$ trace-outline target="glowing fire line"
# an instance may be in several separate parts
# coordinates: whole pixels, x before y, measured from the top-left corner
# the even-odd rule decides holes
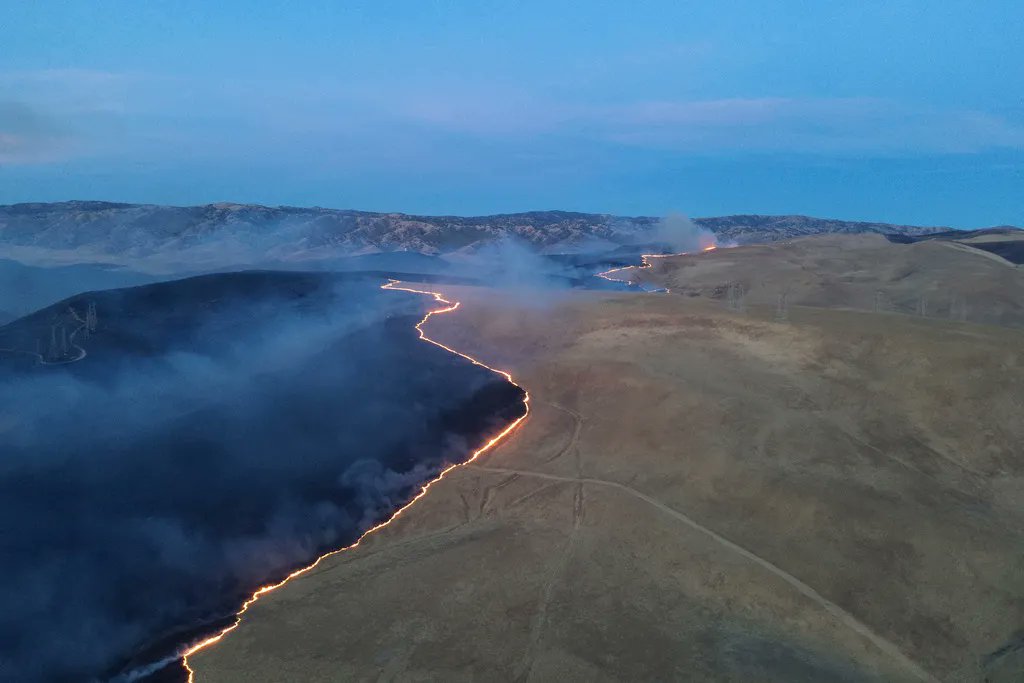
[[[318,566],[324,559],[357,547],[368,536],[391,523],[426,494],[431,486],[452,471],[475,460],[500,442],[525,420],[529,412],[529,393],[514,381],[509,372],[493,368],[464,353],[458,351],[427,337],[422,328],[431,316],[452,312],[459,308],[460,302],[450,302],[441,293],[396,286],[399,281],[390,279],[381,289],[401,291],[433,296],[434,300],[445,307],[429,311],[415,327],[421,340],[428,342],[484,368],[503,376],[513,385],[524,390],[524,414],[511,423],[497,435],[493,437],[464,461],[450,465],[444,469],[433,479],[422,486],[418,494],[397,510],[387,519],[368,529],[352,544],[323,554],[306,567],[294,571],[279,582],[260,587],[243,604],[236,614],[234,622],[219,632],[191,646],[181,654],[182,663],[188,674],[188,683],[194,683],[195,671],[188,665],[188,657],[217,643],[240,625],[242,616],[260,597],[275,590],[291,580],[308,572]]]
[[[615,268],[596,274],[596,276],[614,282],[624,282],[628,284],[634,284],[631,279],[623,279],[609,276],[615,273],[627,270],[637,269],[637,270],[653,267],[648,259],[657,258],[663,258],[686,255],[693,252],[682,252],[671,254],[645,254],[641,255],[641,266],[626,266]],[[716,249],[717,245],[711,244],[702,248],[701,252],[708,252]],[[668,288],[665,288],[665,293],[669,292]]]

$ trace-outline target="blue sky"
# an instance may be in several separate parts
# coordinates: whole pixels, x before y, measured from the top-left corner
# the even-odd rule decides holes
[[[792,213],[967,227],[1024,221],[1024,2],[766,2],[721,0],[714,2],[495,2],[258,2],[63,2],[39,1],[6,4],[0,24],[0,202],[94,199],[182,204],[231,201],[430,213],[473,214],[548,208],[630,214]]]

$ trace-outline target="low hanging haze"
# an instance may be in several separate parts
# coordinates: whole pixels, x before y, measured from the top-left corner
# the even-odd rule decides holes
[[[1017,1],[714,2],[408,1],[329,2],[41,0],[5,3],[0,20],[0,203],[86,199],[179,204],[228,201],[461,215],[543,209],[658,215],[678,209],[696,215],[783,213],[966,227],[1024,223],[1024,67],[1019,40],[1024,33],[1024,3]]]

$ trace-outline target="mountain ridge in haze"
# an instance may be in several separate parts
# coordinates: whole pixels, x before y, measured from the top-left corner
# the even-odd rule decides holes
[[[662,219],[564,211],[535,211],[477,216],[428,216],[335,209],[224,203],[185,207],[91,201],[70,201],[54,203],[26,203],[0,206],[0,242],[5,256],[25,261],[41,260],[53,263],[71,259],[121,263],[152,259],[214,267],[263,263],[270,260],[301,261],[382,252],[412,251],[433,255],[474,250],[491,242],[513,239],[546,253],[589,249],[597,245],[611,247],[648,241]],[[800,216],[734,215],[693,219],[696,225],[714,232],[720,241],[736,243],[771,242],[820,233],[877,233],[915,236],[950,230],[947,226],[916,226]]]

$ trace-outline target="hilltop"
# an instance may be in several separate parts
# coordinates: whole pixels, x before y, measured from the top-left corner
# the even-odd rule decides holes
[[[650,259],[651,267],[633,270],[621,274],[655,288],[666,287],[674,294],[725,301],[730,287],[741,294],[745,304],[777,307],[785,296],[784,304],[906,314],[957,321],[1019,327],[1024,326],[1024,270],[984,246],[1005,246],[1006,254],[1024,244],[1024,239],[984,242],[937,239],[912,240],[909,244],[895,244],[878,235],[819,235],[782,243],[744,246],[697,255],[687,254]]]

